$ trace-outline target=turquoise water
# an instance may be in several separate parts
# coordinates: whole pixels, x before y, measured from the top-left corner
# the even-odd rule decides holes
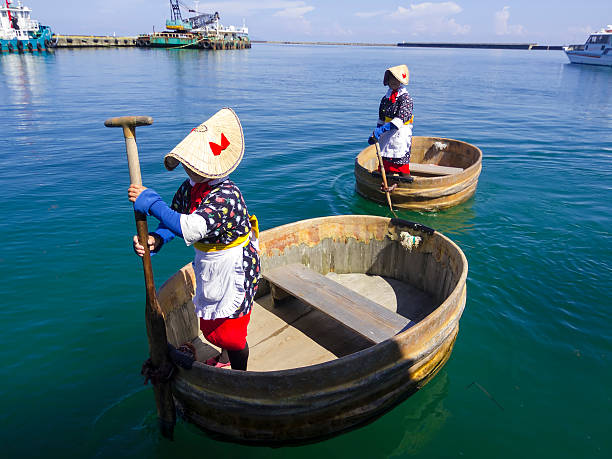
[[[2,294],[0,348],[0,437],[6,457],[190,457],[194,455],[267,458],[356,457],[609,457],[612,451],[610,434],[612,322],[609,309],[612,280],[612,69],[570,65],[562,52],[255,45],[249,50],[209,52],[127,49],[57,51],[46,55],[5,55],[0,58],[0,110],[3,137],[0,143],[1,216],[0,290]],[[164,170],[161,158],[193,128],[223,106],[233,107],[244,123],[246,158],[233,176],[264,229],[306,218],[339,214],[389,214],[386,208],[362,199],[354,191],[353,160],[365,144],[376,120],[384,68],[404,62],[411,69],[410,91],[415,101],[415,134],[448,137],[473,143],[484,151],[483,168],[475,198],[453,209],[433,214],[400,212],[401,217],[435,227],[459,244],[469,260],[468,297],[456,346],[448,363],[429,385],[389,413],[363,428],[314,445],[274,449],[236,445],[212,440],[185,422],[178,423],[174,443],[158,438],[152,386],[143,386],[139,371],[148,350],[144,322],[144,289],[140,260],[130,251],[135,222],[125,193],[129,182],[122,131],[103,127],[106,117],[128,115],[151,115],[155,124],[136,130],[144,181],[169,199],[184,175]],[[192,251],[176,241],[153,260],[157,286],[191,259]]]

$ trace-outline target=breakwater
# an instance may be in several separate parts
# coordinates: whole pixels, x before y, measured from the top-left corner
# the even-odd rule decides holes
[[[561,50],[564,48],[560,45],[540,45],[536,43],[430,43],[408,42],[401,42],[396,45],[402,47],[415,47],[438,48],[469,48],[492,49],[511,49],[534,50]]]
[[[396,47],[398,44],[380,43],[372,43],[350,42],[315,42],[293,41],[274,41],[256,40],[252,40],[252,43],[278,44],[289,45],[323,45],[346,46],[375,46]]]
[[[540,45],[536,43],[441,43],[408,42],[392,43],[372,43],[350,42],[316,42],[294,41],[275,41],[253,40],[253,43],[281,44],[288,45],[324,45],[347,46],[366,46],[389,47],[415,47],[438,48],[471,48],[494,49],[513,49],[536,50],[561,50],[564,48],[560,45]]]

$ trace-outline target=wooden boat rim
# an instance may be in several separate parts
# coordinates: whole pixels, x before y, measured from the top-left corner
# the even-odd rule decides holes
[[[462,260],[462,271],[455,286],[450,294],[426,317],[410,328],[382,342],[348,355],[325,362],[296,368],[268,371],[236,371],[216,368],[197,361],[193,363],[198,371],[205,375],[207,373],[216,378],[222,377],[237,378],[244,380],[267,378],[271,379],[303,376],[336,366],[344,366],[354,361],[358,361],[366,358],[371,354],[377,354],[385,347],[397,348],[399,343],[406,340],[406,337],[413,334],[417,335],[422,330],[427,328],[439,318],[447,307],[465,290],[468,268],[467,258],[458,245],[441,233],[435,230],[431,235],[440,238],[449,246],[456,250]],[[310,225],[325,221],[342,220],[349,218],[362,218],[371,222],[385,222],[390,225],[392,218],[370,215],[343,215],[319,217],[297,221],[262,231],[262,235],[268,232],[280,232],[297,225]],[[188,263],[181,270],[189,267],[192,263]],[[178,376],[182,374],[182,369]]]
[[[416,139],[430,139],[435,142],[436,141],[444,142],[445,141],[460,143],[474,149],[477,153],[477,157],[473,164],[466,168],[460,173],[454,175],[454,177],[461,177],[472,174],[477,168],[481,168],[482,162],[482,152],[479,147],[464,141],[444,137],[422,136],[413,136],[413,141]],[[412,177],[414,182],[425,183],[444,180],[447,180],[449,176],[438,176],[426,177],[413,175]],[[374,172],[360,164],[358,160],[366,151],[372,148],[372,146],[368,146],[361,151],[355,158],[355,165],[360,168],[370,173]],[[410,184],[400,181],[398,186],[410,186]]]

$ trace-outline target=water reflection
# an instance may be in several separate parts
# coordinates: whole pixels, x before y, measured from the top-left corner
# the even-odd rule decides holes
[[[0,61],[0,70],[2,74],[3,89],[2,94],[5,106],[14,106],[17,110],[14,116],[15,128],[23,130],[36,118],[34,105],[42,98],[48,84],[46,73],[49,69],[48,60],[53,59],[53,54],[27,53],[23,54],[4,54]]]
[[[436,212],[421,212],[405,210],[394,208],[397,217],[405,220],[417,222],[430,227],[446,235],[452,235],[467,234],[471,233],[475,226],[476,213],[474,211],[475,199],[477,199],[478,190],[476,196],[463,203],[449,209]],[[353,194],[350,205],[346,212],[361,215],[365,215],[369,214],[390,217],[394,217],[388,207],[368,200],[359,195],[353,189]],[[393,201],[393,194],[390,199]]]
[[[561,67],[559,74],[559,84],[563,91],[569,98],[569,102],[575,103],[579,106],[585,106],[598,112],[612,100],[612,95],[610,91],[612,84],[612,68],[603,66],[585,65],[567,63]]]
[[[402,418],[397,425],[399,431],[403,431],[403,435],[396,447],[387,457],[405,457],[409,455],[415,455],[424,449],[436,436],[450,416],[450,411],[444,407],[444,401],[448,395],[449,385],[448,374],[444,370],[421,391],[417,393],[420,397],[415,396],[401,406]]]

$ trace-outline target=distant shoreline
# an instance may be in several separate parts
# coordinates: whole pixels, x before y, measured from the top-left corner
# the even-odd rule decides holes
[[[385,47],[415,47],[438,48],[455,48],[490,49],[513,49],[536,50],[563,50],[563,46],[559,45],[540,45],[536,43],[435,43],[419,42],[383,43],[336,42],[316,42],[294,41],[279,41],[251,40],[252,43],[261,44],[309,45],[321,45],[352,46]]]

